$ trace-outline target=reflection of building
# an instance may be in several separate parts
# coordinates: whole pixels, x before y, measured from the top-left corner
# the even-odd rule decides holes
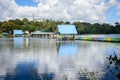
[[[71,40],[75,39],[75,34],[76,36],[77,32],[75,25],[59,25],[58,24],[57,29],[58,27],[57,32],[59,35],[57,36],[58,40],[63,40],[70,39],[68,40],[73,39]]]
[[[59,74],[59,79],[62,80],[63,79],[67,80],[68,78],[68,80],[72,78],[74,80],[75,80],[76,72],[76,67],[74,58],[77,53],[78,48],[78,44],[74,42],[70,42],[72,41],[68,42],[64,42],[58,43],[58,48],[59,62],[59,72],[58,76]]]
[[[53,33],[49,32],[47,32],[35,31],[36,32],[32,32],[31,35],[32,37],[45,38],[49,38],[53,37]]]
[[[22,48],[23,46],[23,41],[24,43],[23,38],[24,37],[14,37],[14,48]]]
[[[25,41],[24,42],[26,47],[29,46],[29,39],[27,38],[23,40]]]
[[[19,37],[23,36],[23,34],[22,30],[15,30],[13,31],[14,33],[14,37]]]
[[[69,43],[63,42],[61,42],[59,46],[59,51],[58,49],[59,56],[60,56],[64,55],[62,56],[67,55],[73,55],[77,53],[77,50],[78,44],[74,43],[70,42],[72,43],[67,42]]]

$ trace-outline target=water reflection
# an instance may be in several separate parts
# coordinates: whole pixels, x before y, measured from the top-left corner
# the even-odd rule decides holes
[[[108,57],[107,58],[109,62],[109,63],[106,68],[107,72],[106,75],[104,76],[109,76],[112,75],[111,78],[114,79],[117,77],[119,80],[120,78],[120,56],[119,58],[116,54],[116,52],[114,52],[114,55],[111,55]],[[109,75],[107,73],[111,73]]]
[[[30,62],[22,61],[24,62],[19,62],[16,66],[15,70],[12,72],[7,73],[4,79],[5,80],[53,80],[55,74],[53,73],[45,73],[39,74],[36,66],[36,62]]]
[[[14,42],[17,41],[19,42],[19,40],[9,39],[3,39],[5,40],[0,39],[0,80],[17,80],[18,78],[24,80],[35,80],[33,79],[42,80],[89,80],[99,79],[108,80],[113,80],[113,79],[117,80],[116,74],[113,73],[113,72],[115,68],[118,69],[114,71],[120,72],[120,69],[113,64],[110,64],[110,61],[115,57],[115,53],[117,55],[117,59],[119,59],[120,57],[120,44],[118,43],[91,42],[83,41],[78,41],[70,42],[72,41],[56,42],[55,40],[39,39],[22,39],[22,45],[18,43]],[[109,59],[111,55],[111,59],[109,61]],[[113,70],[112,71],[112,72],[109,71]],[[119,74],[118,72],[117,75]]]
[[[61,79],[69,80],[70,79],[75,80],[76,70],[75,62],[74,58],[77,53],[78,49],[78,44],[75,42],[68,41],[64,42],[59,42],[57,43],[58,47],[57,45],[58,49],[58,52],[59,56],[58,54],[59,66],[59,79],[60,79],[63,80]]]
[[[14,37],[14,48],[22,48],[23,46],[23,37]]]
[[[5,80],[33,80],[38,79],[38,77],[37,70],[35,62],[19,62],[16,66],[14,70],[10,72],[8,72],[6,73]]]
[[[77,53],[78,45],[77,43],[73,42],[62,42],[58,43],[59,46],[58,47],[59,49],[58,50],[59,56],[71,55],[75,55]]]

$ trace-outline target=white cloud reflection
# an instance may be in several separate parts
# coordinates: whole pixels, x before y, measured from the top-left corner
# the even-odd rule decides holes
[[[37,62],[37,66],[39,74],[40,73],[51,73],[51,72],[55,73],[55,77],[57,80],[59,79],[57,78],[62,79],[66,74],[69,79],[71,79],[69,78],[75,79],[77,75],[79,77],[77,73],[82,69],[85,70],[86,68],[88,72],[98,71],[100,73],[98,74],[105,72],[103,71],[107,62],[106,61],[106,56],[110,57],[109,56],[109,55],[105,53],[105,49],[109,46],[114,47],[114,45],[109,44],[111,43],[106,43],[90,42],[92,43],[86,42],[74,42],[78,44],[78,52],[73,55],[59,56],[59,53],[57,53],[57,48],[60,49],[57,47],[56,46],[56,42],[53,40],[45,40],[35,39],[30,39],[28,40],[23,40],[24,45],[21,49],[21,47],[14,47],[16,46],[11,47],[11,44],[12,46],[14,42],[12,41],[9,42],[9,41],[6,42],[5,40],[1,42],[0,43],[1,44],[0,51],[1,49],[0,56],[0,75],[6,75],[6,72],[7,74],[9,69],[9,73],[14,73],[14,69],[15,69],[17,64],[20,62],[25,61],[29,61],[27,62],[33,61]],[[97,76],[100,77],[101,77],[101,75]],[[29,42],[26,42],[27,41]]]

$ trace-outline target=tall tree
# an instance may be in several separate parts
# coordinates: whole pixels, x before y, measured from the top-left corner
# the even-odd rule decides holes
[[[118,22],[115,23],[116,31],[115,32],[119,34],[120,34],[120,23]]]
[[[15,29],[17,29],[17,25],[13,22],[9,21],[8,22],[4,22],[2,25],[2,31],[4,32],[11,33],[9,34],[13,33],[14,28]]]

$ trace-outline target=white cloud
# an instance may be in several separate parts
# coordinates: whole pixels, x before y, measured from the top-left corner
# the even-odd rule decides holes
[[[17,5],[15,2],[15,0],[0,0],[0,12],[1,10],[0,15],[1,15],[0,18],[1,20],[5,20],[17,18],[22,18],[26,17],[27,18],[32,19],[32,15],[33,13],[35,14],[35,18],[40,19],[52,19],[57,20],[74,21],[80,21],[93,22],[91,23],[98,22],[105,22],[105,17],[106,19],[105,14],[106,10],[111,6],[116,5],[116,0],[111,0],[106,3],[105,1],[107,0],[51,0],[53,1],[49,0],[32,0],[37,3],[38,3],[37,7],[21,6]]]
[[[117,9],[117,15],[120,16],[120,4],[119,6],[120,2],[118,3],[116,4],[118,4]],[[120,22],[120,19],[119,20]]]
[[[29,18],[33,13],[35,9],[35,7],[31,7],[25,6],[26,7],[19,6],[16,4],[14,0],[0,0],[0,14],[1,16],[0,17],[1,21],[6,20],[17,18],[22,18],[26,17]]]
[[[6,1],[8,0],[0,0],[0,13],[1,17],[0,17],[3,21],[4,20],[11,18],[12,15],[13,17],[13,13],[14,15],[16,8],[15,10],[16,6],[12,0]]]

